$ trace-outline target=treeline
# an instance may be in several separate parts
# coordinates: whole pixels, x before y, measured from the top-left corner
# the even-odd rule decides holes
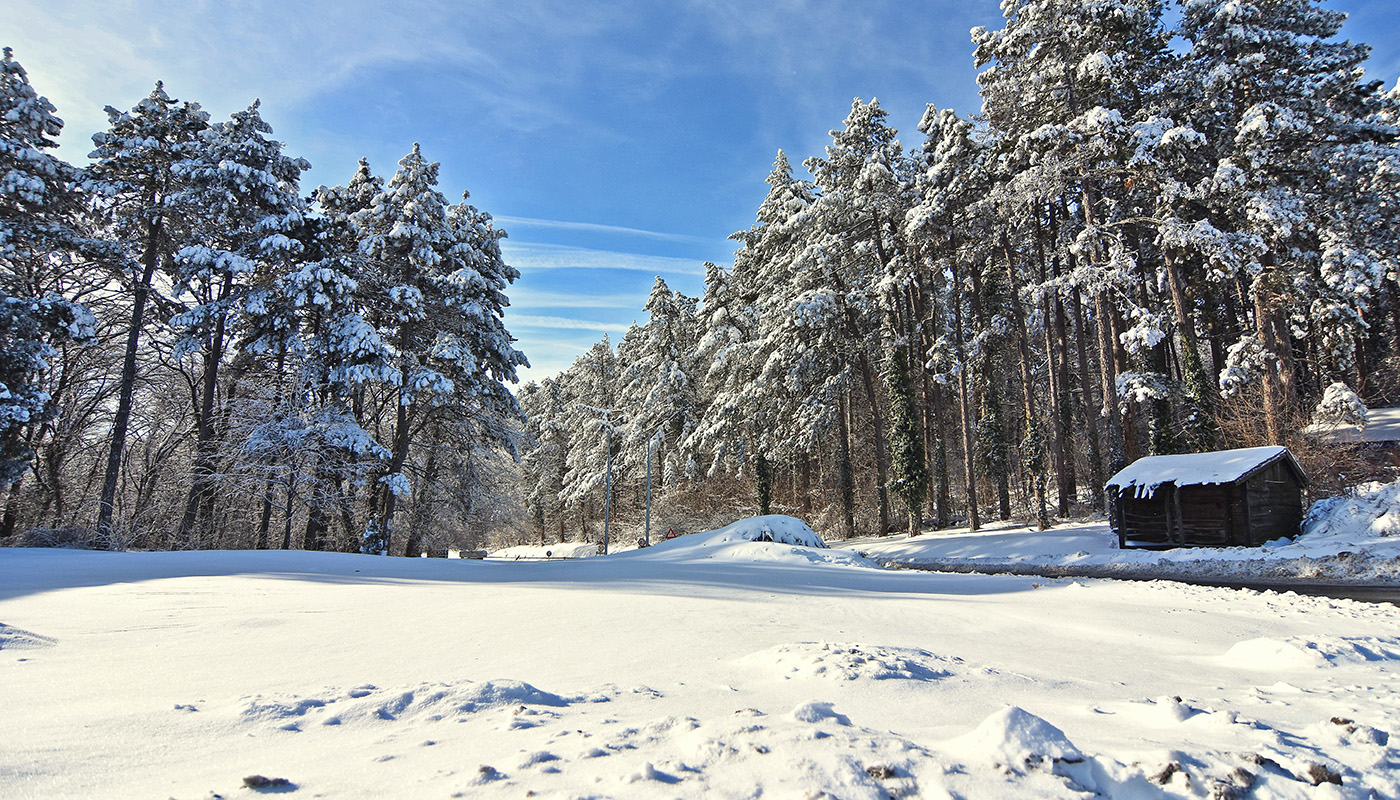
[[[811,179],[798,178],[779,152],[754,226],[740,233],[732,267],[710,266],[699,305],[658,283],[647,306],[650,322],[630,330],[614,352],[606,339],[557,378],[526,386],[522,396],[535,442],[525,462],[532,515],[540,536],[596,535],[610,455],[616,500],[634,517],[643,497],[642,461],[654,452],[656,491],[699,513],[726,498],[745,510],[781,505],[846,535],[958,522],[973,525],[1019,513],[1040,524],[1102,506],[1101,485],[1116,469],[1140,456],[1272,443],[1296,445],[1310,416],[1343,419],[1400,399],[1400,289],[1397,284],[1398,95],[1363,77],[1366,45],[1335,41],[1345,16],[1312,0],[1177,2],[1177,22],[1168,29],[1160,0],[1019,0],[1003,3],[1005,26],[972,31],[983,107],[975,118],[929,107],[918,128],[924,141],[905,152],[877,102],[856,102],[823,156],[804,161]]]
[[[476,545],[480,532],[519,517],[512,464],[521,427],[518,403],[505,385],[526,362],[503,325],[504,291],[519,274],[503,261],[491,217],[465,202],[451,203],[437,190],[438,168],[414,147],[386,182],[363,163],[347,184],[302,194],[299,180],[309,163],[284,153],[255,104],[217,123],[195,103],[172,100],[161,85],[127,112],[108,108],[109,128],[94,136],[90,164],[79,169],[52,156],[62,123],[6,47],[0,69],[0,445],[0,482],[5,490],[0,542],[150,548],[291,547],[403,554]]]

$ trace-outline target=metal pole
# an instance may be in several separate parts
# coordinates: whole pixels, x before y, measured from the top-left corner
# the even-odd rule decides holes
[[[611,491],[611,465],[612,461],[611,444],[611,430],[609,427],[606,432],[607,434],[607,470],[605,482],[605,524],[602,555],[608,555],[609,539],[610,511]]]
[[[650,439],[647,443],[647,477],[646,500],[645,533],[645,545],[649,547],[650,541],[651,501],[652,482],[651,484],[651,458],[652,452]]]

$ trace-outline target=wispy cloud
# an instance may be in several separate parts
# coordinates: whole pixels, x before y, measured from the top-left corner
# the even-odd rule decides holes
[[[610,323],[555,316],[523,315],[507,313],[504,319],[508,327],[587,330],[611,333],[625,333],[631,326],[627,324]]]
[[[692,235],[652,231],[628,227],[582,222],[536,219],[523,217],[497,216],[495,220],[505,226],[592,232],[637,237],[679,243],[704,243],[712,240],[706,238]]]
[[[637,291],[618,292],[602,295],[598,295],[575,291],[534,290],[527,286],[515,285],[508,292],[512,309],[541,309],[546,308],[561,309],[623,309],[634,310],[641,309]]]
[[[514,242],[507,240],[501,244],[503,253],[510,264],[522,270],[592,269],[638,271],[653,274],[670,274],[694,276],[703,276],[705,272],[703,262],[692,259],[580,248],[561,245]]]

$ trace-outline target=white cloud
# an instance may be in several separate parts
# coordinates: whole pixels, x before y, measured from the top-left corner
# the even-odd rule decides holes
[[[630,324],[609,323],[554,316],[525,315],[508,313],[503,318],[508,328],[539,328],[585,330],[612,333],[624,333],[630,328]]]
[[[494,220],[506,227],[529,227],[559,230],[572,230],[630,236],[682,243],[697,243],[710,242],[707,238],[691,235],[651,231],[627,227],[593,223],[538,219],[506,216],[495,216]]]
[[[534,290],[526,286],[517,284],[508,291],[512,310],[551,308],[580,309],[622,309],[635,310],[640,309],[646,298],[636,292],[626,292],[601,295],[594,295],[578,292],[543,290]]]
[[[502,249],[508,263],[520,270],[590,269],[637,271],[660,275],[667,274],[703,276],[705,272],[702,260],[580,248],[561,245],[514,242],[507,240],[502,243]]]

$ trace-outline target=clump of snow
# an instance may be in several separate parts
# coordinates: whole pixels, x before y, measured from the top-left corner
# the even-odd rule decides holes
[[[1353,426],[1363,431],[1366,427],[1368,420],[1368,410],[1361,398],[1345,383],[1335,382],[1327,387],[1322,398],[1313,411],[1313,426],[1328,428],[1343,426]]]
[[[633,553],[640,557],[672,561],[696,559],[747,562],[776,562],[797,565],[831,565],[873,568],[879,565],[864,556],[848,550],[833,549],[803,521],[786,515],[767,515],[741,520],[716,530],[682,536]]]
[[[468,681],[458,684],[426,683],[408,689],[384,690],[368,684],[345,690],[329,690],[311,697],[291,696],[256,696],[244,698],[239,716],[247,721],[273,723],[282,730],[301,731],[303,723],[336,726],[358,723],[423,718],[435,721],[449,718],[458,719],[488,709],[511,707],[518,714],[535,715],[530,706],[563,707],[570,703],[564,698],[517,680],[495,680],[479,682]]]
[[[851,721],[846,715],[836,712],[833,707],[833,703],[825,701],[811,701],[799,705],[793,709],[789,716],[796,721],[814,724],[829,721],[842,726],[851,726]]]
[[[836,644],[825,642],[802,642],[777,646],[741,659],[744,663],[764,666],[775,670],[785,678],[820,678],[851,681],[860,679],[881,680],[887,679],[934,680],[951,676],[951,668],[961,664],[961,659],[941,657],[922,649],[916,648],[854,644]]]
[[[1017,772],[1040,767],[1046,763],[1060,761],[1074,763],[1084,761],[1084,755],[1060,729],[1040,717],[1015,706],[1009,706],[990,715],[973,731],[948,743],[944,749],[970,760],[991,761]]]

